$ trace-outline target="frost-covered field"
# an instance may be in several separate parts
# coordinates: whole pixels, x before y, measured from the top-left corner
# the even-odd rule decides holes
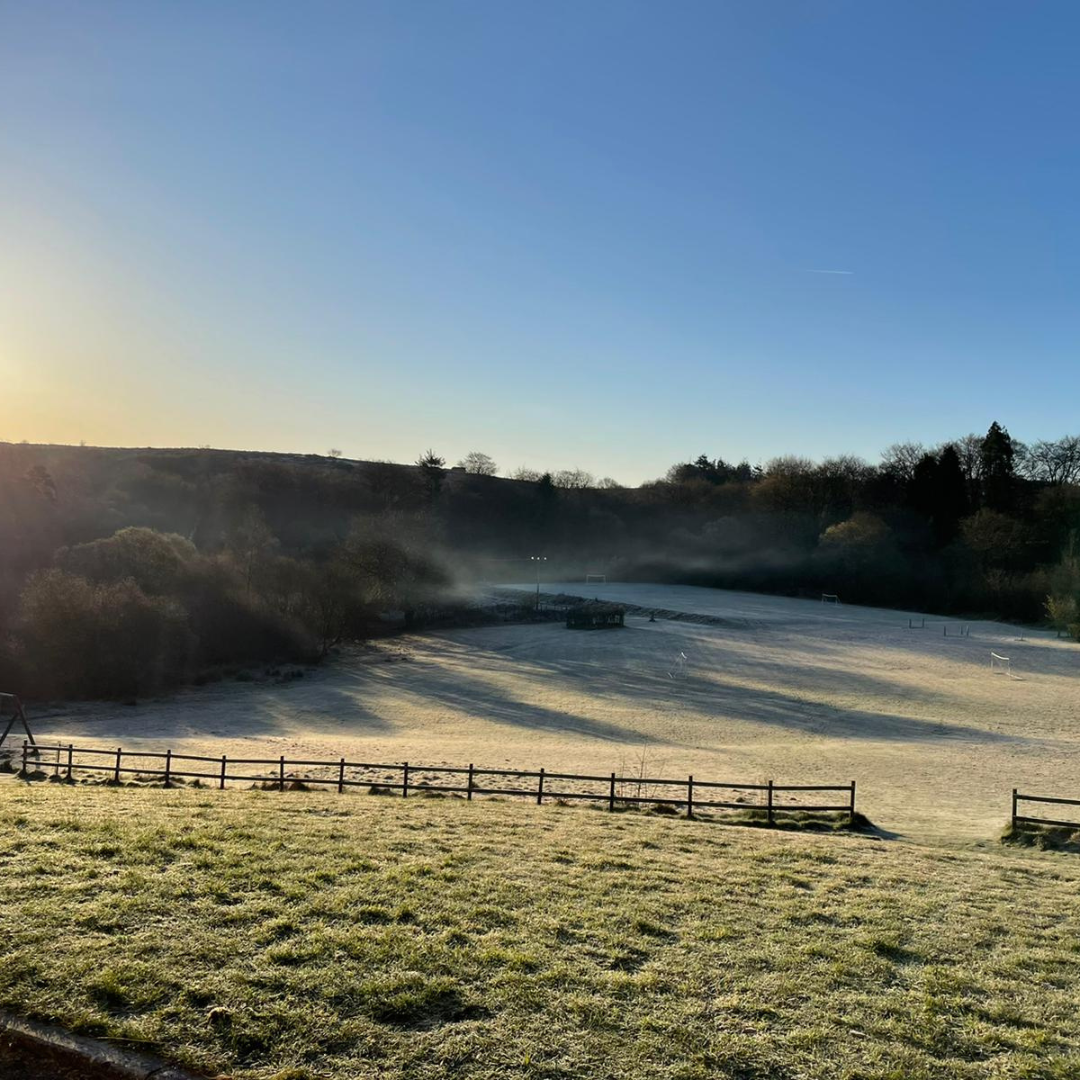
[[[572,632],[557,624],[489,627],[402,638],[346,654],[338,661],[291,683],[220,684],[132,707],[83,706],[38,722],[41,739],[246,756],[346,757],[433,764],[448,762],[570,770],[637,770],[643,754],[652,775],[694,775],[701,780],[858,781],[861,808],[882,827],[917,837],[992,837],[1007,815],[1010,789],[1080,797],[1080,648],[1045,634],[979,621],[961,638],[958,621],[927,617],[925,629],[908,629],[909,613],[679,586],[584,584],[546,583],[543,591],[595,596],[720,620],[705,623],[632,615],[624,631]],[[990,674],[990,651],[1010,656],[1015,678]]]

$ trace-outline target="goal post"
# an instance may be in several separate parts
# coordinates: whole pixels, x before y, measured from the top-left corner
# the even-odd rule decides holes
[[[821,603],[841,604],[837,594],[821,593]]]
[[[684,652],[680,651],[678,657],[675,659],[671,669],[667,672],[669,679],[675,680],[685,675],[688,658]]]
[[[1003,674],[1011,676],[1011,658],[992,652],[990,654],[990,669],[992,674]]]
[[[594,583],[601,584],[606,584],[606,575],[597,573],[587,573],[585,576],[585,583],[588,584]]]

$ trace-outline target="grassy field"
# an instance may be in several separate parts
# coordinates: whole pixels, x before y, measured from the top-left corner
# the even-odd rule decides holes
[[[491,626],[405,636],[343,650],[335,659],[294,681],[257,670],[255,682],[222,682],[139,704],[65,702],[31,716],[40,742],[237,758],[308,759],[515,768],[572,773],[625,773],[647,755],[649,775],[732,782],[857,783],[860,809],[882,827],[920,841],[988,840],[995,837],[1009,808],[1011,790],[1069,797],[1080,774],[1080,648],[1047,632],[1024,631],[999,623],[952,624],[914,616],[901,612],[700,588],[609,582],[602,596],[684,614],[651,622],[642,611],[628,615],[626,629],[609,633],[575,633],[556,623]],[[1015,679],[990,674],[990,650],[1011,656]]]
[[[140,1045],[212,1075],[293,1080],[383,1077],[665,1078],[856,1078],[1075,1077],[1080,1075],[1080,865],[1071,856],[1016,850],[946,850],[843,834],[778,833],[638,814],[427,798],[394,800],[364,795],[33,787],[9,780],[0,786],[0,1008]]]

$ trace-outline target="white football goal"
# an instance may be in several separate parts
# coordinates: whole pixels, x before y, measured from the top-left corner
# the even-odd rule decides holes
[[[606,574],[587,573],[585,577],[585,583],[606,583]]]
[[[840,602],[837,594],[821,593],[821,602],[824,603],[840,604]]]
[[[1018,677],[1011,672],[1011,658],[992,652],[990,654],[990,669],[992,674],[1004,674],[1010,678],[1017,679]]]

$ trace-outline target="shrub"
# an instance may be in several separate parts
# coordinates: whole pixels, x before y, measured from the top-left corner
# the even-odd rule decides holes
[[[1045,611],[1051,623],[1060,636],[1063,631],[1068,633],[1076,640],[1080,641],[1080,607],[1075,596],[1061,596],[1049,595],[1045,602]]]
[[[184,675],[192,646],[183,609],[171,599],[147,596],[131,578],[103,585],[58,568],[34,573],[22,594],[20,606],[21,634],[30,660],[31,676],[37,693],[117,698],[152,692]]]
[[[196,551],[191,542],[178,535],[161,533],[148,528],[130,527],[119,530],[111,537],[61,549],[56,556],[57,566],[96,583],[108,583],[131,579],[148,595],[173,594],[186,564],[196,557]]]

